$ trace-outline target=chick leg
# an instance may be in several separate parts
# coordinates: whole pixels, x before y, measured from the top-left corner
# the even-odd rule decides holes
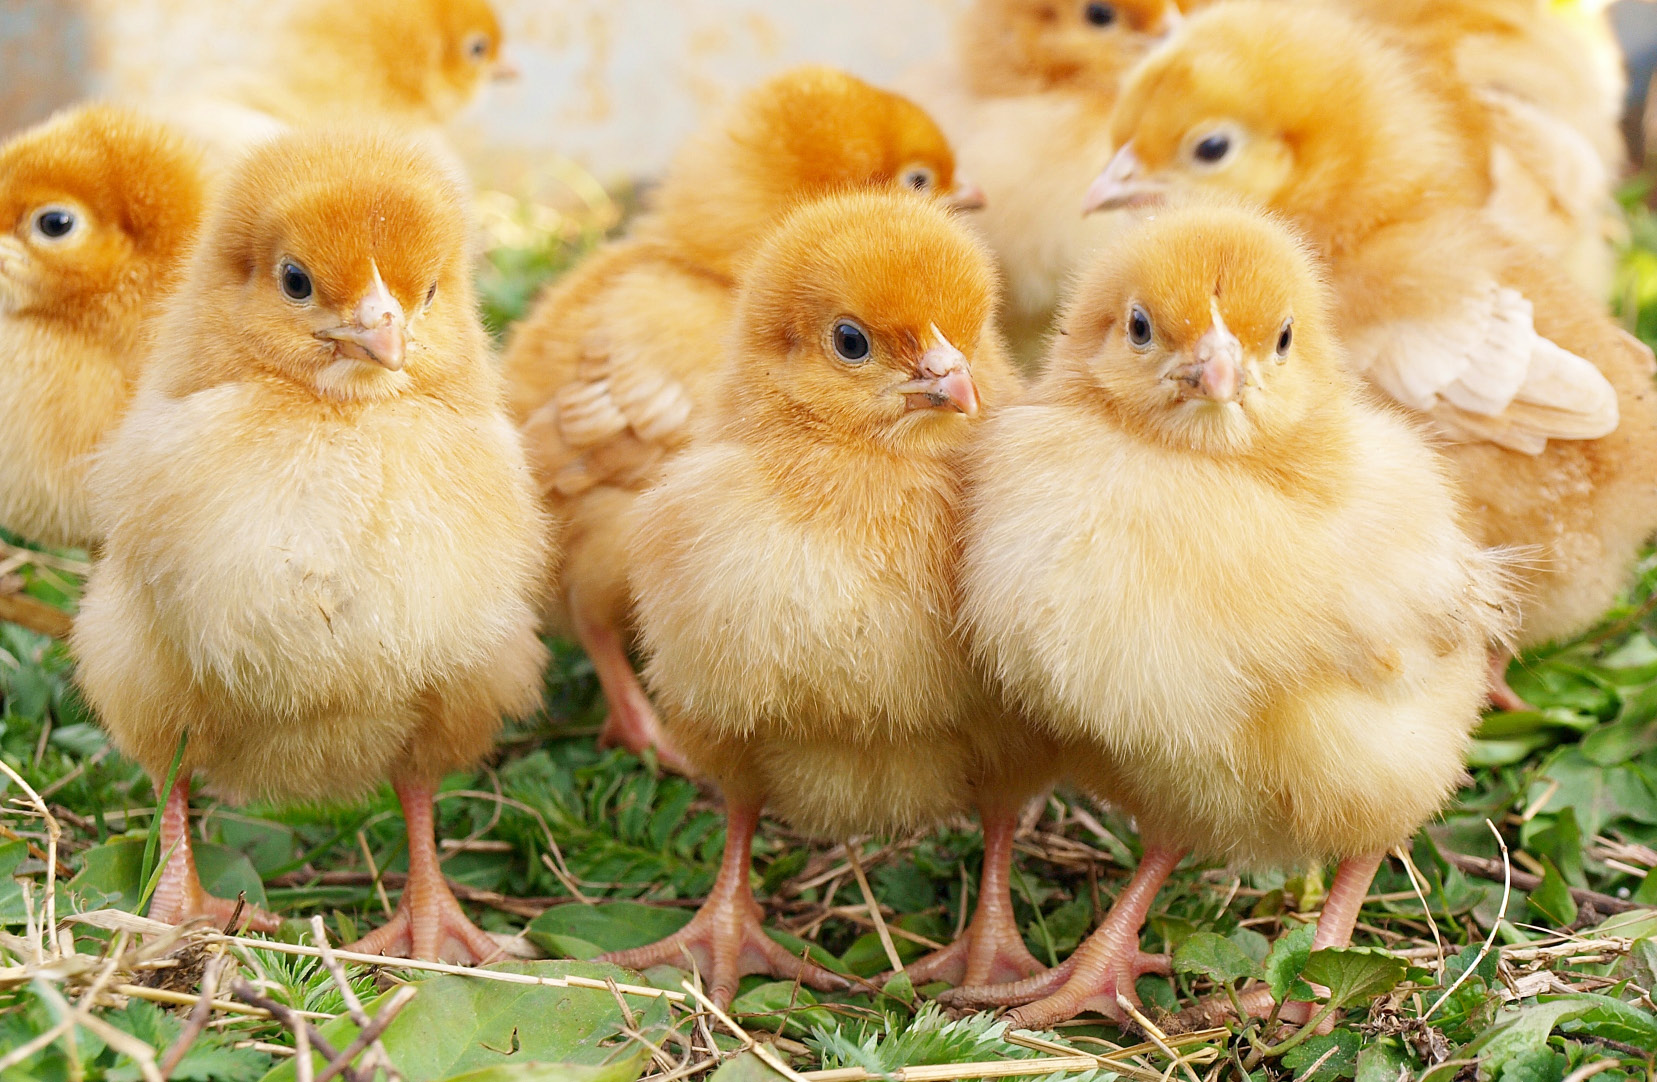
[[[847,980],[798,957],[768,937],[763,928],[764,915],[753,895],[751,885],[751,844],[760,813],[758,803],[738,803],[728,806],[726,843],[719,875],[708,898],[688,925],[673,935],[643,947],[606,954],[598,960],[635,970],[657,965],[687,966],[690,960],[709,983],[711,998],[722,1007],[730,1005],[742,975],[764,973],[826,991],[839,991],[851,987]]]
[[[619,634],[614,627],[578,614],[575,623],[578,639],[593,664],[609,709],[598,740],[600,747],[621,746],[638,755],[653,746],[661,766],[680,774],[689,775],[691,768],[668,741],[649,699],[638,680]]]
[[[985,809],[979,809],[985,841],[977,906],[968,928],[954,943],[906,967],[906,971],[916,986],[938,980],[973,986],[1017,980],[1041,973],[1046,969],[1026,948],[1014,919],[1010,883],[1014,836],[1017,828],[1016,810]]]
[[[238,902],[209,895],[201,884],[193,854],[188,822],[189,779],[179,775],[162,808],[159,835],[160,852],[165,855],[166,862],[151,897],[148,914],[151,919],[175,925],[197,916],[206,916],[221,928],[229,924],[236,911]],[[245,904],[237,921],[246,929],[268,933],[277,931],[281,925],[280,917]]]
[[[465,915],[443,877],[437,850],[434,825],[434,785],[402,778],[392,781],[405,817],[408,840],[409,866],[407,882],[392,920],[350,946],[350,951],[435,961],[446,960],[472,964],[484,964],[501,952],[497,944]]]
[[[1115,997],[1120,994],[1137,1003],[1134,979],[1143,974],[1169,972],[1168,957],[1142,954],[1138,949],[1139,933],[1157,892],[1187,851],[1150,845],[1129,883],[1118,896],[1104,922],[1063,965],[1015,984],[958,989],[939,998],[948,1005],[966,1007],[1021,1005],[1008,1016],[1012,1027],[1042,1029],[1091,1009],[1114,1019],[1123,1016]]]
[[[1488,697],[1492,706],[1502,711],[1530,711],[1536,709],[1516,693],[1507,682],[1506,672],[1513,655],[1505,649],[1499,647],[1490,651],[1489,658],[1490,681]]]

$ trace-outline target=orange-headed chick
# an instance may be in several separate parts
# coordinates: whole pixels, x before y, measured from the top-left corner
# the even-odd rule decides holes
[[[1400,41],[1443,64],[1470,88],[1470,102],[1483,111],[1490,141],[1491,207],[1509,229],[1562,261],[1574,280],[1597,297],[1608,296],[1613,262],[1609,233],[1617,216],[1612,189],[1626,168],[1626,150],[1620,127],[1626,84],[1621,53],[1603,12],[1547,0],[1325,0],[1395,31]]]
[[[1001,321],[1021,362],[1037,361],[1067,279],[1122,226],[1120,216],[1100,216],[1078,224],[1074,199],[1112,150],[1108,118],[1123,76],[1141,56],[1165,37],[1180,18],[1173,0],[977,0],[960,16],[955,56],[911,74],[904,86],[937,118],[954,145],[962,170],[983,188],[988,204],[972,221],[995,252],[1007,284]]]
[[[515,418],[523,425],[531,459],[562,529],[567,560],[555,589],[554,620],[575,634],[594,663],[610,711],[601,740],[638,751],[659,741],[655,714],[628,661],[629,562],[622,521],[637,495],[657,478],[663,459],[683,447],[698,416],[711,402],[732,307],[737,267],[768,229],[800,202],[848,188],[913,189],[918,195],[970,206],[976,194],[958,185],[949,144],[925,113],[908,101],[834,69],[812,66],[789,71],[758,85],[680,151],[656,195],[654,210],[636,225],[630,237],[607,247],[547,292],[513,334],[504,361]],[[665,763],[683,768],[669,748],[658,746]]]
[[[1341,861],[1318,924],[1317,947],[1345,945],[1378,862],[1445,802],[1463,777],[1463,754],[1484,700],[1486,644],[1506,630],[1505,563],[1466,537],[1444,463],[1400,414],[1373,404],[1340,355],[1332,301],[1309,252],[1281,223],[1240,207],[1191,205],[1161,211],[1084,272],[1043,380],[986,427],[972,454],[960,604],[977,656],[1054,738],[1075,744],[1073,778],[1135,817],[1146,845],[1142,861],[1104,923],[1063,969],[1016,986],[972,992],[975,1000],[1025,1003],[1010,1024],[1039,1030],[1089,1009],[1119,1018],[1118,995],[1133,1000],[1138,933],[1159,886],[1187,851],[1244,865],[1286,867],[1324,859]]]
[[[1236,0],[1192,16],[1170,45],[1147,60],[1128,83],[1112,124],[1121,148],[1088,197],[1104,206],[1153,202],[1171,192],[1220,190],[1243,194],[1281,213],[1304,231],[1328,265],[1350,363],[1383,393],[1427,419],[1448,442],[1443,450],[1468,506],[1470,531],[1483,543],[1534,549],[1538,565],[1528,577],[1521,645],[1578,634],[1602,614],[1626,584],[1640,548],[1657,525],[1657,416],[1650,351],[1612,324],[1597,300],[1580,292],[1536,250],[1509,238],[1470,195],[1482,159],[1410,56],[1337,11]],[[1501,705],[1518,705],[1499,674],[1495,695]]]
[[[764,972],[829,988],[843,982],[793,957],[766,937],[750,884],[749,843],[761,809],[768,806],[803,832],[830,838],[921,827],[964,807],[986,765],[1038,790],[1056,756],[1039,756],[1019,771],[979,755],[1007,739],[955,631],[955,578],[961,464],[974,430],[1017,391],[993,318],[997,285],[987,254],[945,211],[899,193],[853,192],[815,202],[788,216],[753,257],[737,301],[727,356],[704,429],[635,507],[632,570],[646,678],[663,712],[667,734],[696,770],[719,784],[727,806],[728,828],[722,872],[708,901],[684,931],[654,945],[607,957],[635,969],[694,957],[716,1000],[728,1004],[742,974]],[[1012,956],[1035,968],[1007,918]]]
[[[224,183],[185,279],[159,323],[157,341],[126,419],[99,451],[91,479],[107,545],[90,578],[73,642],[80,683],[119,748],[161,780],[182,747],[178,780],[162,810],[162,850],[170,854],[151,903],[151,915],[170,922],[205,912],[222,921],[230,903],[205,895],[194,868],[187,825],[189,790],[196,779],[228,800],[330,801],[357,799],[389,777],[408,820],[409,879],[394,918],[355,949],[406,956],[484,959],[497,948],[461,911],[440,874],[431,808],[436,781],[486,755],[501,717],[537,707],[545,652],[535,633],[547,531],[474,307],[464,195],[430,154],[388,135],[328,129],[279,139],[252,153]]]
[[[491,0],[312,0],[304,0],[285,16],[264,50],[206,86],[201,94],[157,103],[164,112],[214,148],[226,164],[253,145],[291,128],[343,123],[346,117],[367,117],[414,131],[436,130],[472,103],[491,79],[511,78],[516,72],[502,53],[503,30]]]
[[[0,145],[0,432],[0,526],[46,546],[90,547],[98,541],[85,482],[90,452],[119,421],[139,372],[150,314],[175,284],[198,229],[205,200],[200,153],[163,125],[126,109],[91,104],[64,112]]]

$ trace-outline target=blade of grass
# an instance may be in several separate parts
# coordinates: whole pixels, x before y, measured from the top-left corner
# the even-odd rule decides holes
[[[165,808],[174,788],[183,760],[189,735],[187,729],[181,733],[177,748],[160,793],[157,807],[159,812],[150,819],[140,871],[140,882],[144,887],[139,903],[140,911],[144,908],[154,887],[158,872],[157,855],[161,825]],[[188,830],[188,821],[184,829]]]

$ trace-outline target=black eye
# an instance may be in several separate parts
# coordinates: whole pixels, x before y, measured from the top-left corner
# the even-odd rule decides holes
[[[1130,342],[1137,347],[1143,347],[1150,344],[1152,337],[1152,326],[1149,316],[1142,307],[1136,305],[1131,309],[1127,325],[1127,332]]]
[[[1193,155],[1197,160],[1208,163],[1215,163],[1225,158],[1231,148],[1231,138],[1224,134],[1213,134],[1200,141],[1193,150]]]
[[[47,239],[60,239],[68,235],[75,227],[77,220],[72,212],[59,208],[50,208],[39,213],[35,218],[34,227],[41,236]]]
[[[1115,7],[1111,4],[1099,2],[1092,2],[1087,4],[1084,10],[1084,16],[1089,24],[1099,27],[1106,27],[1111,25],[1115,22],[1117,15]]]
[[[429,288],[424,301],[425,306],[428,307],[433,303],[438,290],[438,283],[434,282]]]
[[[304,301],[310,299],[314,291],[312,280],[305,270],[293,262],[284,262],[279,269],[279,281],[283,294],[294,301]]]
[[[843,321],[835,325],[833,332],[833,344],[836,354],[844,361],[851,364],[861,364],[869,358],[871,351],[871,344],[865,331],[854,323]]]
[[[1293,340],[1293,321],[1292,317],[1286,320],[1280,332],[1275,352],[1280,356],[1286,355],[1291,347]]]
[[[489,38],[483,34],[472,37],[468,45],[468,51],[472,58],[479,60],[486,59],[490,46]]]
[[[931,188],[935,182],[935,177],[932,171],[925,167],[917,166],[905,171],[901,179],[903,186],[919,191],[925,191]]]

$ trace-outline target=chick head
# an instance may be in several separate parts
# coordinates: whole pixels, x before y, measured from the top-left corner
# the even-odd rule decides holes
[[[497,13],[489,0],[437,0],[434,21],[439,32],[440,58],[437,67],[441,88],[429,95],[435,100],[451,102],[450,111],[457,112],[475,97],[486,80],[512,79],[517,73],[503,55],[503,31]]]
[[[232,175],[208,224],[193,278],[203,332],[241,346],[248,363],[268,374],[340,401],[381,399],[438,379],[462,365],[477,363],[465,195],[450,173],[424,147],[387,135],[325,129],[285,136],[250,153]]]
[[[1241,206],[1188,203],[1163,210],[1137,226],[1080,276],[1053,363],[1060,379],[1109,410],[1127,426],[1171,446],[1213,455],[1250,454],[1290,434],[1342,381],[1338,352],[1330,327],[1328,290],[1304,242],[1278,221]]]
[[[983,204],[982,192],[956,175],[955,155],[945,135],[926,111],[908,99],[833,68],[811,64],[784,72],[749,91],[739,105],[729,133],[740,159],[734,166],[751,177],[753,190],[785,194],[791,201],[812,198],[853,187],[897,188],[940,199],[959,209],[973,209]]]
[[[782,417],[839,438],[873,443],[900,454],[958,448],[983,403],[971,369],[975,359],[999,350],[993,318],[998,283],[987,251],[941,208],[894,192],[855,192],[833,196],[795,210],[762,244],[740,289],[735,325],[736,363],[728,372],[732,400],[740,411],[754,417]]]
[[[1217,190],[1246,197],[1289,216],[1316,237],[1380,219],[1418,201],[1422,193],[1465,167],[1463,147],[1445,126],[1441,104],[1419,80],[1412,62],[1366,27],[1336,11],[1305,5],[1237,0],[1193,14],[1167,44],[1154,52],[1129,76],[1112,118],[1112,137],[1119,150],[1087,194],[1087,210],[1151,204],[1173,195]]]
[[[1061,88],[1091,89],[1114,95],[1124,74],[1139,57],[1165,38],[1180,21],[1180,10],[1172,0],[979,0],[963,22],[967,67],[976,87],[983,93],[1012,93]]]
[[[509,78],[516,74],[502,56],[503,32],[496,12],[489,0],[356,0],[342,5],[336,0],[315,0],[297,23],[300,48],[307,52],[322,48],[339,53],[338,59],[371,76],[379,102],[367,103],[391,109],[429,123],[444,123],[471,103],[489,78]],[[319,67],[323,78],[332,78],[330,66]]]
[[[161,124],[129,110],[92,104],[66,111],[0,146],[0,311],[54,319],[91,330],[110,318],[133,323],[144,300],[169,286],[199,227],[205,198],[201,153]]]

